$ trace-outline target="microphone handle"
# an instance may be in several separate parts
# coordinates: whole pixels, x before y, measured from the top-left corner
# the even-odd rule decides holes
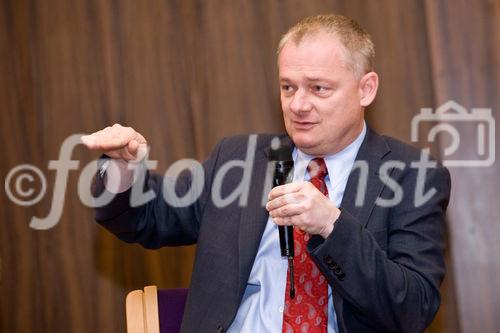
[[[281,251],[281,256],[292,258],[294,257],[294,248],[293,227],[291,226],[280,226],[278,227],[279,231],[280,247]]]
[[[289,270],[290,291],[289,289],[290,299],[294,299],[295,295],[294,272],[293,257],[294,259],[294,249],[293,226],[278,226],[279,232],[280,243],[281,255],[288,258]]]

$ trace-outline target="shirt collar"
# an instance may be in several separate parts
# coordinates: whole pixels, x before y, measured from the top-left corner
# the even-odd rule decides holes
[[[328,170],[328,175],[325,180],[330,182],[332,187],[334,188],[346,178],[349,176],[351,170],[360,147],[366,135],[366,123],[363,121],[363,128],[361,132],[355,140],[342,150],[332,155],[328,155],[324,157],[325,162]],[[293,152],[294,166],[294,181],[308,180],[309,176],[306,171],[307,166],[314,157],[303,152],[299,149],[296,146]]]

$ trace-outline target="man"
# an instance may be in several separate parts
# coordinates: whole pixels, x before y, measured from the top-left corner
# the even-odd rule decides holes
[[[265,207],[262,201],[272,135],[261,135],[252,143],[252,138],[241,136],[222,140],[203,164],[205,182],[199,197],[187,206],[172,205],[161,198],[164,188],[160,177],[148,173],[145,190],[152,189],[158,196],[140,207],[129,207],[133,176],[126,166],[140,159],[146,143],[145,137],[131,129],[115,125],[81,139],[91,149],[103,152],[118,163],[119,168],[109,168],[104,177],[97,177],[96,186],[98,193],[107,188],[119,193],[110,204],[96,210],[96,220],[124,241],[140,243],[148,248],[197,243],[197,253],[182,328],[186,332],[421,332],[430,324],[440,304],[439,287],[444,275],[443,245],[444,217],[451,189],[448,171],[440,166],[422,169],[421,152],[396,140],[376,134],[364,124],[364,109],[374,100],[378,86],[378,76],[373,70],[374,47],[369,35],[351,19],[336,15],[322,15],[304,19],[289,30],[279,43],[278,61],[283,117],[288,136],[281,136],[281,143],[292,147],[295,166],[292,183],[276,187],[270,191]],[[296,278],[296,296],[291,296],[287,259],[280,256],[277,225],[294,225]],[[245,176],[246,168],[231,168],[220,181],[218,174],[222,167],[235,160],[251,162],[248,198],[242,202],[234,200],[223,207],[214,200],[215,187],[224,199],[234,193]],[[179,196],[188,191],[195,182],[193,173],[186,171],[171,185]],[[249,159],[247,153],[253,143],[255,154]]]

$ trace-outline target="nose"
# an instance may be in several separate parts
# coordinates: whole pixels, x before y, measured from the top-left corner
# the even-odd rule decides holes
[[[312,107],[312,103],[309,101],[309,97],[307,93],[307,92],[302,89],[298,89],[293,96],[290,105],[290,110],[295,113],[298,113],[311,111]]]

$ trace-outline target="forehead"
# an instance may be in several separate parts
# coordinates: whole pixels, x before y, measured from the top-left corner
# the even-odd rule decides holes
[[[308,73],[312,75],[337,73],[347,71],[345,52],[345,48],[334,36],[324,33],[320,33],[315,35],[305,37],[297,43],[292,40],[288,41],[283,47],[279,55],[278,64],[280,77],[291,75],[295,73]]]

